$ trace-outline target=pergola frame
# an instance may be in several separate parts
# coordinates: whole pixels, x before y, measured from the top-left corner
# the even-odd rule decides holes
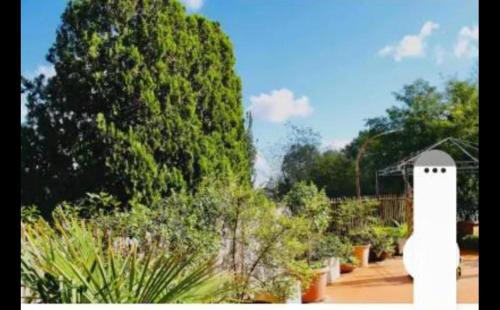
[[[446,143],[450,143],[459,149],[462,153],[466,155],[467,160],[456,161],[457,173],[476,173],[479,169],[479,157],[472,154],[478,154],[479,149],[477,144],[450,137],[444,139],[424,149],[412,154],[408,157],[405,158],[394,164],[377,171],[375,180],[376,180],[375,188],[377,196],[379,196],[379,182],[377,178],[387,176],[402,176],[405,182],[407,191],[411,190],[411,187],[407,177],[413,174],[413,167],[416,160],[422,153],[436,148]]]

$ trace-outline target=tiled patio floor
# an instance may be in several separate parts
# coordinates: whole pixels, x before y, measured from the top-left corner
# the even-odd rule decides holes
[[[413,298],[412,294],[413,290],[412,280],[408,277],[403,265],[402,257],[395,257],[382,262],[370,264],[370,266],[363,268],[359,268],[348,274],[343,274],[337,282],[327,287],[327,299],[323,302],[330,303],[413,303]],[[458,281],[458,303],[477,303],[479,291],[478,274],[478,255],[474,253],[462,253],[462,275]]]

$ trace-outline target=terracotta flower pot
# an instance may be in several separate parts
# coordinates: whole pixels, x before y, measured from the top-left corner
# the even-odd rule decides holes
[[[323,269],[318,269],[314,271],[315,274],[306,292],[302,296],[302,302],[306,303],[322,301],[325,297],[327,282],[327,278],[328,268],[321,268]]]
[[[353,253],[354,255],[357,259],[359,263],[359,267],[364,267],[368,266],[369,262],[369,255],[370,245],[356,245],[358,246],[353,246]]]
[[[352,272],[356,267],[355,265],[347,263],[341,263],[340,266],[340,270],[341,274],[348,273]]]

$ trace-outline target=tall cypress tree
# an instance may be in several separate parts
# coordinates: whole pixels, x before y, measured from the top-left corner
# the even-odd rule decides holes
[[[198,15],[187,15],[183,6],[174,0],[81,0],[68,2],[55,42],[49,51],[47,60],[54,65],[56,75],[47,80],[42,76],[30,81],[22,79],[22,91],[26,93],[28,110],[27,120],[22,126],[21,166],[22,184],[22,204],[36,204],[47,212],[57,201],[78,199],[88,192],[108,192],[127,202],[133,199],[146,204],[152,203],[176,188],[194,190],[204,176],[240,175],[243,182],[249,182],[251,173],[250,138],[245,129],[241,93],[241,82],[234,69],[235,61],[231,42],[218,24]]]

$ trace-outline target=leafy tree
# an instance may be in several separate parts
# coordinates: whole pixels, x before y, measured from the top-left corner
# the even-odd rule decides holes
[[[282,180],[278,184],[278,192],[282,195],[290,190],[294,183],[302,181],[312,182],[326,191],[329,197],[354,195],[354,163],[360,146],[368,139],[380,133],[396,129],[403,129],[371,140],[361,161],[361,176],[362,194],[366,195],[375,194],[375,174],[377,170],[394,163],[447,137],[454,137],[474,143],[478,143],[478,83],[473,80],[449,80],[442,91],[423,80],[418,80],[403,87],[402,91],[394,93],[395,97],[401,104],[388,109],[385,115],[367,120],[366,129],[362,130],[354,140],[340,152],[329,151],[320,153],[317,140],[302,134],[296,138],[292,135],[291,141],[298,141],[294,143],[289,143],[283,158],[282,169]],[[477,208],[476,199],[478,187],[477,177],[469,175],[459,175],[459,208],[468,214]],[[400,176],[383,178],[382,192],[399,193],[404,192],[404,184]],[[443,149],[448,152],[457,160],[464,159],[462,153],[455,148],[444,145]],[[308,132],[315,132],[311,128]]]
[[[311,170],[315,162],[318,158],[320,156],[320,152],[316,146],[311,144],[299,145],[300,144],[295,144],[290,147],[289,151],[284,155],[282,166],[282,170],[284,181],[289,184],[293,184],[302,180],[306,180],[310,179],[311,174]]]
[[[296,182],[309,180],[312,165],[316,159],[320,154],[320,146],[321,138],[320,134],[309,127],[302,127],[287,123],[288,133],[282,143],[278,145],[275,154],[270,155],[279,163],[280,174],[276,180],[271,180],[267,186],[269,191],[277,198],[283,197],[291,188]]]
[[[442,91],[422,80],[418,80],[411,84],[404,86],[402,91],[395,94],[396,99],[401,102],[403,106],[394,106],[388,109],[386,115],[368,120],[366,124],[368,129],[361,131],[358,136],[345,150],[345,154],[351,158],[355,158],[359,146],[369,137],[376,133],[394,129],[402,129],[402,131],[379,137],[371,143],[361,161],[362,168],[362,184],[363,194],[373,194],[375,190],[374,185],[375,172],[379,169],[394,163],[447,137],[452,137],[477,144],[479,116],[478,83],[472,80],[449,80]],[[477,211],[476,199],[478,188],[477,176],[472,175],[458,175],[458,202],[459,214],[465,213],[469,214]],[[383,178],[383,192],[398,193],[404,190],[403,183],[400,177]],[[457,160],[465,160],[464,155],[456,148],[449,145],[444,145],[440,147]]]
[[[27,96],[28,113],[26,123],[22,125],[21,167],[22,191],[22,205],[37,204],[47,214],[58,201],[79,199],[87,192],[108,192],[123,202],[133,200],[147,205],[159,200],[173,190],[182,189],[195,190],[204,176],[237,174],[246,182],[250,182],[252,153],[251,140],[244,126],[241,92],[241,82],[234,69],[235,59],[229,38],[223,33],[219,24],[198,15],[186,15],[184,8],[177,1],[143,0],[81,0],[68,2],[55,42],[48,52],[47,60],[54,65],[56,75],[48,80],[41,76],[31,81],[22,78],[22,90]]]
[[[351,196],[355,195],[355,188],[354,161],[341,152],[335,151],[326,151],[317,157],[311,168],[310,176],[310,180],[320,188],[324,189],[328,197],[336,197]]]
[[[243,186],[230,177],[225,179],[211,180],[210,186],[205,187],[210,194],[205,197],[212,197],[215,204],[219,206],[221,218],[223,222],[222,233],[224,237],[224,246],[222,252],[222,267],[232,274],[230,290],[233,294],[233,301],[241,302],[248,298],[253,292],[271,289],[262,285],[269,281],[273,282],[271,286],[283,293],[288,294],[293,287],[293,283],[289,281],[290,273],[296,258],[304,249],[304,244],[301,243],[302,237],[308,231],[305,221],[301,218],[289,216],[286,212],[282,212],[275,203],[266,197],[263,192],[253,189],[248,185]]]

